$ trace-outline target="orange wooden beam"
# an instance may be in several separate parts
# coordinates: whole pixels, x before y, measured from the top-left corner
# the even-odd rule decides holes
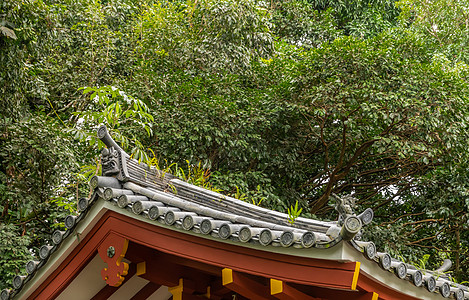
[[[153,249],[136,244],[131,242],[126,257],[127,258],[134,262],[139,261],[141,262],[137,264],[137,275],[151,282],[163,285],[170,287],[178,285],[181,278],[184,279],[185,292],[189,292],[192,293],[196,291],[201,293],[206,291],[205,288],[210,284],[210,276],[205,274],[194,268],[181,265],[179,261],[175,260],[176,256],[162,253]]]
[[[257,299],[261,300],[276,299],[270,295],[268,287],[261,284],[245,276],[240,273],[228,268],[224,268],[222,271],[222,284],[229,289],[247,298],[252,299]]]
[[[174,265],[157,257],[153,260],[146,262],[146,272],[138,276],[154,283],[164,285],[170,287],[174,287],[179,285],[183,278],[184,292],[189,293],[193,293],[196,289],[196,284],[192,279],[193,276],[190,270],[186,269],[179,265]]]

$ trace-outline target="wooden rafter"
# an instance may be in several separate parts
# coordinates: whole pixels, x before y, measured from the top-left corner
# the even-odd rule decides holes
[[[282,281],[274,279],[270,279],[270,291],[271,295],[278,299],[285,300],[294,300],[298,299],[307,300],[320,300],[320,298],[316,298],[308,295],[292,287],[286,283]]]
[[[271,300],[275,298],[270,295],[269,288],[266,286],[245,276],[240,273],[228,268],[222,269],[222,282],[224,286],[233,291],[240,294],[248,299]]]

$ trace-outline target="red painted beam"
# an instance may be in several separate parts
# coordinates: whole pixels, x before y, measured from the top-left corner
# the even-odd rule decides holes
[[[306,300],[320,300],[320,298],[318,298],[312,297],[292,287],[286,283],[282,281],[271,279],[270,282],[270,292],[275,298],[283,300],[295,300],[299,299]]]
[[[210,276],[205,274],[198,269],[182,265],[185,261],[178,258],[178,257],[164,253],[158,251],[135,243],[130,243],[126,258],[134,262],[145,261],[145,272],[138,275],[141,277],[152,282],[169,287],[179,285],[179,279],[183,277],[185,284],[185,291],[192,290],[190,291],[204,292],[210,281]],[[221,268],[213,267],[220,270],[221,273]]]
[[[221,272],[223,268],[219,266],[209,265],[202,262],[195,261],[187,258],[165,253],[131,242],[130,242],[128,251],[125,257],[133,262],[146,261],[150,261],[157,258],[160,262],[169,263],[182,266],[201,271],[207,274],[215,276],[220,276]]]
[[[107,299],[115,293],[120,287],[116,287],[107,285],[101,289],[96,295],[91,298],[91,300],[105,300]]]
[[[294,256],[270,252],[268,251],[269,247],[264,251],[231,244],[161,227],[157,223],[153,224],[142,221],[108,210],[89,233],[83,238],[80,243],[63,262],[39,287],[28,299],[54,299],[66,288],[96,254],[96,250],[108,234],[114,233],[130,241],[158,251],[178,256],[191,261],[217,267],[229,268],[234,271],[241,272],[266,278],[275,278],[286,282],[318,287],[339,289],[343,291],[350,291],[353,285],[356,263],[343,263],[335,261]],[[384,289],[390,289],[376,282],[372,283],[363,275],[358,278],[358,289],[370,292],[375,291],[381,295],[386,293],[377,290],[377,285]],[[401,299],[407,296],[402,293],[396,292]]]
[[[208,298],[205,298],[191,294],[192,293],[187,293],[183,292],[182,295],[182,300],[203,300]],[[174,296],[172,299],[175,300]]]
[[[231,293],[232,294],[234,293],[226,287],[222,285],[221,279],[219,280],[213,281],[209,284],[210,288],[210,295],[211,295],[210,299],[219,300],[223,298],[225,296]],[[219,274],[221,274],[222,271],[220,270]],[[231,298],[233,297],[228,297]]]
[[[227,267],[255,275],[266,277],[274,277],[282,280],[304,284],[350,289],[355,263],[342,263],[331,261],[292,256],[256,250],[215,241],[163,228],[157,225],[145,223],[109,210],[88,235],[82,241],[51,277],[34,292],[30,299],[51,299],[59,295],[62,290],[67,286],[93,256],[97,248],[111,231],[135,242],[157,250],[212,265]]]
[[[139,275],[140,277],[157,284],[168,286],[173,286],[178,285],[179,280],[180,276],[183,272],[182,268],[175,266],[168,266],[164,264],[158,264],[157,261],[147,261],[146,272],[145,274]]]
[[[374,278],[370,278],[366,273],[361,273],[357,284],[359,289],[373,293],[373,292],[379,295],[379,299],[392,300],[398,300],[402,299],[411,300],[416,300],[420,299],[409,295],[404,294],[397,291],[379,283]],[[408,282],[404,282],[405,284],[409,284]]]
[[[268,300],[274,300],[275,298],[270,295],[270,292],[268,287],[241,274],[237,272],[227,268],[222,270],[222,281],[224,286],[233,291],[249,299]]]

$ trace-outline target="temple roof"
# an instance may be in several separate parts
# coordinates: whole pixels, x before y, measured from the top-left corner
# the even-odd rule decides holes
[[[385,273],[394,274],[395,282],[403,281],[403,294],[408,293],[411,297],[434,299],[452,296],[457,299],[469,299],[468,287],[456,283],[443,273],[448,267],[448,263],[437,271],[423,270],[392,257],[386,253],[378,252],[373,242],[360,240],[361,231],[372,221],[373,211],[368,209],[359,214],[355,214],[352,209],[353,199],[336,197],[336,206],[339,216],[338,221],[327,222],[299,217],[293,220],[286,214],[264,208],[185,182],[174,176],[134,160],[113,141],[104,125],[98,129],[98,136],[107,146],[102,152],[102,176],[94,176],[90,181],[90,186],[93,192],[89,199],[83,198],[78,201],[79,216],[70,215],[65,220],[66,231],[56,231],[52,234],[50,244],[41,247],[39,253],[40,260],[27,262],[26,269],[28,274],[15,276],[12,289],[6,289],[1,292],[1,300],[14,299],[35,275],[40,268],[47,268],[49,258],[69,237],[78,224],[87,218],[87,214],[98,201],[113,206],[115,211],[151,222],[155,226],[163,226],[176,231],[226,243],[233,243],[242,247],[273,251],[277,248],[292,255],[304,256],[306,251],[330,253],[328,249],[335,247],[348,247],[352,254],[329,258],[340,261],[350,261],[359,255],[365,260],[371,277],[375,269],[382,269],[376,277],[383,285],[390,284],[382,281],[386,277]],[[392,289],[402,289],[393,285]]]

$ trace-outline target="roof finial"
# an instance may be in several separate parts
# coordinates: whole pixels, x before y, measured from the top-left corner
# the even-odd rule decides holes
[[[127,155],[123,149],[113,140],[108,131],[106,126],[104,125],[102,125],[98,128],[97,133],[97,137],[109,148],[113,147],[115,149]]]

